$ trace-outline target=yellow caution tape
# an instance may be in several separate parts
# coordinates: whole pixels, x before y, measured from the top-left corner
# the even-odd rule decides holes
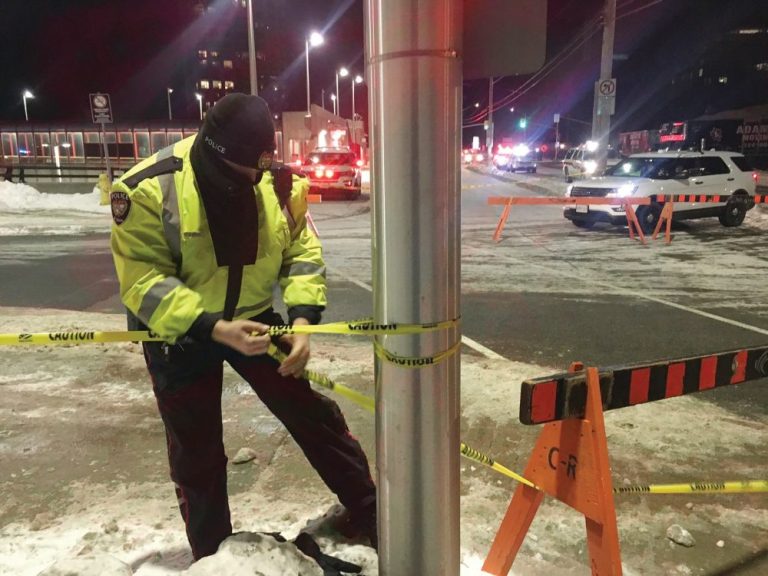
[[[392,323],[378,324],[369,319],[349,322],[338,322],[314,325],[270,326],[266,333],[272,336],[277,336],[287,334],[341,334],[371,336],[386,335],[396,335],[417,334],[453,328],[459,324],[458,319],[426,324],[412,324]]]
[[[457,352],[461,346],[461,341],[459,341],[447,350],[432,356],[420,357],[409,357],[399,356],[386,350],[380,343],[374,341],[374,349],[377,356],[384,360],[402,367],[419,368],[436,364],[444,360]]]
[[[0,334],[0,345],[50,345],[104,343],[132,342],[141,341],[163,341],[163,339],[146,331],[115,331],[111,332],[89,331],[61,331],[63,332],[30,333]]]
[[[402,324],[398,323],[376,324],[371,319],[304,326],[270,326],[266,333],[272,336],[288,334],[341,334],[371,336],[417,334],[453,328],[458,325],[459,319],[427,324]],[[0,345],[46,345],[100,343],[163,341],[164,339],[146,331],[117,331],[111,332],[89,331],[62,331],[60,332],[34,333],[10,333],[0,334]]]
[[[375,411],[375,404],[373,399],[352,389],[336,383],[328,377],[311,370],[304,370],[301,376],[320,386],[336,392],[361,406],[362,407],[372,413]],[[281,362],[288,356],[278,349],[275,345],[270,343],[268,350],[268,354],[278,361]]]
[[[538,490],[542,490],[529,480],[503,466],[488,456],[470,447],[466,444],[462,442],[460,448],[461,454],[470,459],[487,466],[498,472],[503,474],[521,483]]]
[[[768,492],[768,480],[754,480],[749,481],[705,482],[701,482],[670,484],[660,484],[638,485],[619,487],[614,488],[613,492],[619,494],[635,493],[640,494],[679,494],[702,493],[753,493]]]

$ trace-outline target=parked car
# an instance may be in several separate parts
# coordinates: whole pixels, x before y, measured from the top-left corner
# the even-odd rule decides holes
[[[562,161],[562,168],[563,176],[566,182],[571,183],[575,179],[589,178],[597,175],[598,163],[598,152],[597,143],[591,141],[582,145],[569,149]],[[606,162],[606,166],[611,167],[618,163],[621,157],[615,149],[609,147],[607,153]]]
[[[309,179],[311,192],[320,194],[324,196],[337,196],[352,200],[358,198],[361,194],[361,172],[356,157],[349,149],[341,148],[317,148],[308,155],[300,171]]]
[[[566,195],[572,197],[643,197],[659,195],[729,195],[727,202],[716,203],[684,202],[675,202],[673,220],[678,220],[717,216],[724,227],[739,226],[743,221],[748,210],[753,207],[757,176],[742,154],[722,151],[706,151],[702,152],[667,152],[636,154],[630,156],[606,171],[604,176],[594,178],[569,186]],[[564,207],[564,216],[579,227],[588,228],[600,221],[618,225],[626,225],[626,214],[622,206],[596,205],[578,205]],[[641,205],[636,208],[636,214],[643,230],[647,232],[654,229],[659,219],[662,207],[659,203],[654,202],[649,205]]]
[[[520,171],[531,173],[535,173],[537,169],[536,155],[529,147],[523,144],[519,144],[513,147],[499,147],[497,154],[493,158],[493,162],[497,169],[513,172]]]

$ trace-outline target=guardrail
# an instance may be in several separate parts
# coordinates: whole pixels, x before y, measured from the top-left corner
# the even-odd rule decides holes
[[[14,182],[14,178],[20,183],[26,183],[27,179],[36,180],[83,181],[89,181],[98,179],[99,175],[106,172],[106,165],[63,165],[59,166],[47,165],[20,164],[0,166],[0,174],[7,182]],[[126,171],[127,167],[111,166],[112,176],[118,176]]]

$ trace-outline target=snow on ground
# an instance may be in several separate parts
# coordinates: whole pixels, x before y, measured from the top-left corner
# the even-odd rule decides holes
[[[42,193],[31,186],[24,184],[0,181],[0,236],[14,236],[34,234],[59,235],[80,234],[96,231],[108,231],[111,218],[109,205],[100,205],[100,191],[96,187],[91,193],[79,194],[60,194]],[[18,218],[22,213],[28,216],[23,219]]]
[[[123,576],[186,576],[322,574],[292,547],[260,534],[279,531],[290,538],[304,528],[312,532],[325,552],[362,565],[367,576],[378,574],[376,555],[362,543],[342,540],[328,528],[328,517],[336,513],[335,502],[278,423],[229,369],[225,373],[224,413],[226,449],[231,458],[240,447],[254,448],[258,458],[244,465],[229,464],[231,510],[235,530],[244,533],[228,541],[217,554],[193,565],[167,472],[163,434],[138,345],[128,344],[49,347],[11,347],[0,350],[0,512],[0,576]],[[747,418],[694,395],[605,414],[614,484],[751,479],[765,476],[765,418]],[[713,574],[712,570],[757,554],[768,546],[768,509],[765,494],[722,496],[619,496],[616,503],[625,575]],[[514,471],[522,472],[538,431],[517,422],[520,381],[564,369],[483,357],[465,348],[462,355],[462,440]],[[548,497],[532,524],[511,573],[525,576],[585,574],[589,562],[582,516]],[[461,459],[461,551],[463,575],[477,575],[516,484],[471,460]],[[367,339],[314,336],[311,368],[364,393],[373,395],[372,349]],[[125,327],[122,315],[0,307],[0,333],[63,330],[117,330]],[[14,222],[23,235],[51,224],[59,234],[62,219],[105,231],[110,219],[98,210],[77,212],[69,203],[64,217],[58,209],[59,199],[28,197],[34,209],[0,207],[0,228]],[[374,427],[371,415],[345,400],[337,398],[353,430],[374,462]],[[671,524],[680,524],[694,535],[697,546],[684,549],[664,537]],[[326,249],[359,254],[360,246],[342,239],[328,239]],[[45,214],[45,205],[57,208],[57,214]],[[464,249],[471,261],[476,244]]]

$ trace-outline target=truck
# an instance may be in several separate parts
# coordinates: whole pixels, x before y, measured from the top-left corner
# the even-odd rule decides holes
[[[639,130],[637,131],[623,132],[619,134],[619,151],[622,156],[628,156],[632,154],[649,152],[657,149],[659,144],[659,130]]]
[[[743,125],[743,119],[726,119],[722,120],[694,120],[663,123],[659,131],[659,147],[663,149],[676,150],[709,149],[741,151],[742,144],[741,129]]]

